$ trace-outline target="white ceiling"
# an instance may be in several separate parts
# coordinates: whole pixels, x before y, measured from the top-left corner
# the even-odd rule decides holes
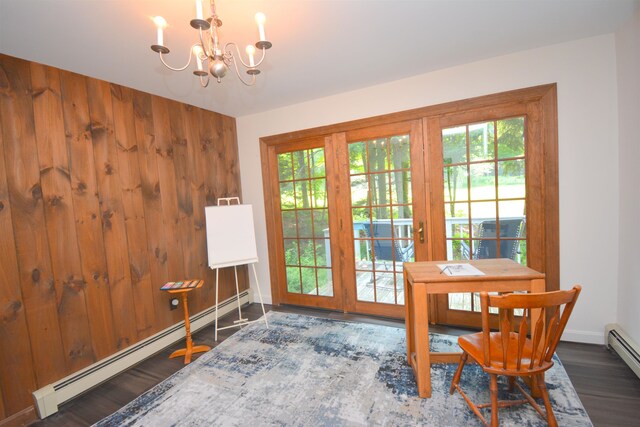
[[[196,32],[188,24],[194,13],[194,0],[0,0],[0,52],[116,83],[237,117],[411,76],[455,65],[532,48],[613,32],[630,17],[640,5],[638,0],[295,0],[217,0],[218,15],[223,19],[222,42],[233,41],[243,46],[258,39],[253,15],[258,11],[266,13],[266,37],[273,43],[255,87],[245,87],[230,73],[220,85],[214,81],[204,90],[190,71],[174,72],[165,69],[149,46],[155,42],[155,28],[149,17],[161,14],[170,23],[165,33],[165,43],[172,51],[166,58],[175,67],[186,63],[189,48],[196,40]]]

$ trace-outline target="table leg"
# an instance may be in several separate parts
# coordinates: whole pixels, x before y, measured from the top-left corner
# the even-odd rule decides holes
[[[413,338],[414,334],[414,328],[413,309],[412,286],[408,279],[406,271],[405,270],[404,277],[404,281],[405,289],[404,287],[405,303],[405,324],[406,334],[407,356],[408,364],[412,367],[412,353],[414,352],[415,346]]]
[[[415,355],[415,370],[419,397],[424,398],[431,397],[431,367],[429,341],[428,330],[429,332],[428,317],[428,304],[426,284],[415,284],[414,282],[412,291],[413,305],[414,309],[413,314]]]
[[[531,281],[531,293],[541,293],[545,292],[545,279],[536,279]],[[531,312],[531,328],[533,328],[542,314],[542,309],[532,309]],[[541,339],[540,346],[544,345],[544,340]]]
[[[191,362],[192,354],[196,353],[209,351],[211,348],[205,345],[201,345],[193,346],[193,343],[190,330],[190,322],[189,317],[187,296],[187,292],[182,292],[182,296],[183,308],[185,319],[186,343],[186,348],[177,350],[172,353],[168,358],[173,358],[185,355],[184,364],[188,364]]]

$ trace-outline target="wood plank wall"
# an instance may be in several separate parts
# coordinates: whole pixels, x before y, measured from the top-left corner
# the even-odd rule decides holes
[[[216,204],[217,198],[240,195],[240,184],[235,119],[128,88],[0,54],[0,420],[33,405],[30,393],[139,341],[183,319],[180,310],[169,311],[168,295],[158,290],[165,281],[204,277],[206,286],[189,296],[192,314],[214,305],[214,275],[207,265],[204,206]],[[225,269],[221,275],[221,300],[234,295],[233,269]],[[246,271],[241,272],[241,289],[248,288]]]

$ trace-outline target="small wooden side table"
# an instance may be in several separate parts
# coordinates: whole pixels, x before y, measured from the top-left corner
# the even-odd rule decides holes
[[[188,281],[176,282],[169,282],[164,284],[160,289],[171,294],[181,294],[182,301],[185,320],[186,340],[186,348],[180,349],[173,352],[168,358],[172,358],[178,357],[184,355],[184,364],[189,364],[191,361],[192,354],[196,353],[209,351],[211,347],[204,345],[194,345],[191,337],[189,316],[187,294],[194,289],[200,288],[204,282],[203,280],[186,280]]]

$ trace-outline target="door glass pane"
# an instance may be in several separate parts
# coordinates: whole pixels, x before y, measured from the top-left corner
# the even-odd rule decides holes
[[[291,180],[293,176],[292,161],[291,153],[283,153],[278,155],[278,167],[279,177],[280,181]]]
[[[468,200],[468,178],[466,165],[464,166],[452,166],[444,165],[444,183],[445,189],[444,193],[445,201],[463,201]]]
[[[389,145],[387,139],[380,139],[376,140],[368,141],[367,145],[369,165],[369,172],[382,171],[388,170],[388,151]]]
[[[310,177],[325,177],[326,175],[325,169],[324,148],[317,148],[309,150],[309,157]]]
[[[367,164],[366,143],[364,142],[355,143],[349,144],[349,157],[350,171],[352,175],[357,174],[364,174],[367,170]]]
[[[443,130],[442,134],[443,152],[443,158],[445,166],[455,164],[467,162],[466,126],[444,129]]]
[[[516,117],[497,121],[498,156],[499,159],[512,158],[522,158],[525,154],[524,123],[524,117]]]
[[[496,197],[495,172],[493,163],[483,162],[484,163],[473,164],[469,165],[470,182],[471,192],[471,200],[495,200]]]
[[[499,197],[502,199],[525,199],[525,173],[524,175],[525,166],[524,159],[520,159],[518,160],[510,160],[498,162],[498,171]]]
[[[331,277],[331,262],[328,226],[328,216],[324,148],[312,148],[278,155],[280,199],[285,266],[288,292],[309,295],[333,296],[333,285]]]
[[[390,202],[390,190],[388,182],[389,174],[387,171],[382,173],[374,173],[369,176],[369,187],[371,191],[371,201],[372,205],[388,205]]]
[[[390,304],[404,304],[404,286],[402,270],[402,262],[415,260],[414,252],[409,137],[408,135],[398,135],[392,137],[349,143],[352,212],[357,290],[357,301],[363,301]]]
[[[490,160],[494,158],[494,135],[493,122],[482,123],[468,126],[469,132],[469,152],[471,161],[484,160]]]
[[[302,289],[300,285],[300,267],[286,267],[287,286],[288,292],[297,293],[301,293]]]
[[[286,237],[293,237],[293,238],[297,237],[297,226],[296,211],[282,211],[282,220],[283,236]]]
[[[523,116],[501,120],[490,121],[451,128],[442,130],[444,175],[444,190],[447,251],[447,259],[452,260],[495,258],[510,258],[526,266],[525,155],[524,149],[525,121]],[[449,294],[449,309],[479,311],[478,297],[468,294]]]

